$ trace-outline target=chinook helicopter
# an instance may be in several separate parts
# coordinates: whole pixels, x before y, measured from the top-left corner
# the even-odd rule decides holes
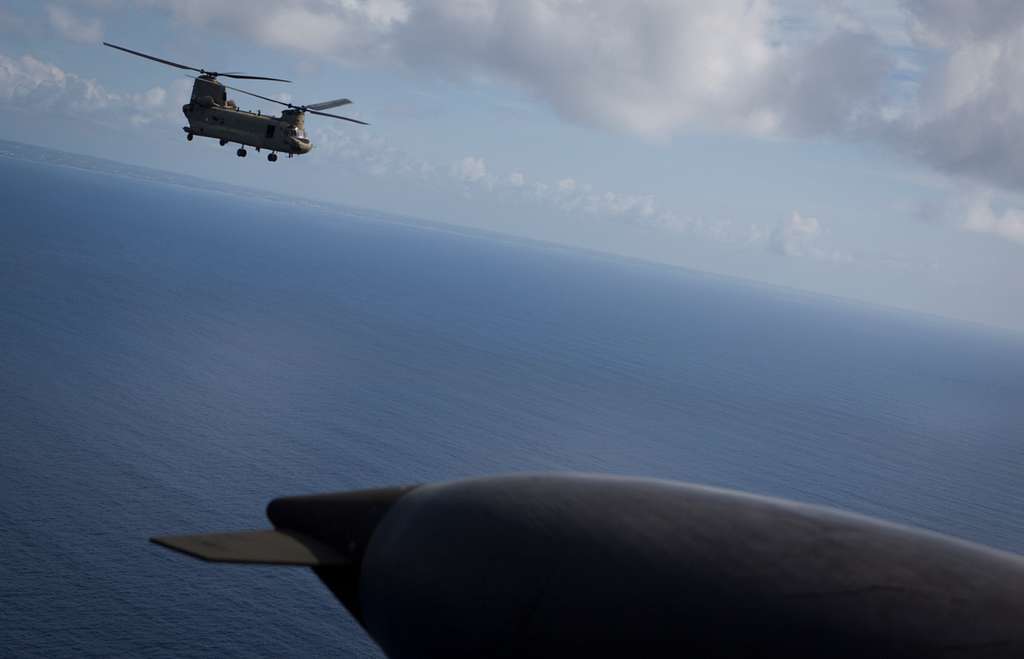
[[[218,139],[221,146],[232,142],[240,145],[236,153],[238,157],[247,157],[246,146],[269,150],[268,161],[275,162],[278,158],[277,153],[287,153],[289,158],[309,152],[314,146],[305,131],[304,120],[306,113],[329,117],[364,125],[368,123],[352,118],[324,112],[328,109],[350,104],[350,100],[345,98],[305,105],[296,105],[225,85],[217,80],[218,77],[285,82],[292,82],[284,79],[250,75],[234,72],[228,73],[209,71],[160,58],[103,41],[105,46],[177,68],[196,72],[190,100],[182,109],[189,123],[184,129],[188,141],[192,141],[196,135]],[[234,100],[226,98],[228,89],[287,107],[278,117],[239,109]]]

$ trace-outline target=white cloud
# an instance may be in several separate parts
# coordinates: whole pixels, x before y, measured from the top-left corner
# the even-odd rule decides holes
[[[789,219],[780,222],[771,237],[771,248],[778,253],[787,256],[806,256],[812,248],[815,238],[819,235],[821,230],[818,220],[812,217],[803,217],[798,212],[794,212]]]
[[[486,179],[488,174],[486,164],[482,157],[467,156],[452,164],[451,170],[452,176],[458,180],[473,183],[481,181]]]
[[[754,225],[740,225],[729,221],[688,218],[674,211],[661,208],[653,195],[596,190],[591,184],[569,177],[550,182],[532,181],[520,170],[502,176],[492,173],[485,160],[476,156],[467,156],[450,164],[446,180],[460,185],[463,196],[469,197],[472,190],[484,190],[505,202],[533,204],[569,219],[581,220],[590,217],[602,217],[630,224],[690,235],[741,246],[747,246],[759,242],[770,233],[767,229]],[[393,152],[396,161],[406,163],[393,169],[397,172],[435,183],[444,183],[433,175],[445,169],[415,159],[386,145],[386,141],[380,138],[353,137],[350,133],[346,135],[339,134],[329,140],[326,150],[333,154],[362,161],[367,166],[379,159],[384,152]],[[368,148],[337,149],[338,143],[360,143]]]
[[[0,100],[15,101],[20,105],[42,109],[59,109],[64,108],[86,111],[100,109],[108,105],[111,97],[95,80],[81,78],[72,74],[67,74],[60,68],[27,55],[17,59],[0,55]]]
[[[85,43],[99,43],[102,39],[102,31],[101,22],[95,18],[87,19],[79,17],[64,7],[49,5],[47,11],[50,25],[65,38],[73,41]]]
[[[784,24],[782,6],[770,0],[720,0],[700,3],[671,0],[588,0],[515,0],[441,0],[415,3],[402,0],[249,0],[246,12],[238,13],[235,3],[211,0],[145,0],[163,6],[183,21],[236,31],[262,43],[332,58],[349,65],[402,67],[462,80],[499,81],[513,84],[552,106],[566,118],[651,136],[663,136],[696,126],[767,133],[789,130],[800,134],[843,129],[875,106],[877,87],[887,68],[875,35],[851,31],[842,21],[831,21],[827,32],[816,31],[795,45],[780,38],[778,25]]]
[[[899,4],[841,0],[721,0],[713,2],[590,0],[432,0],[249,0],[245,13],[226,0],[111,0],[110,7],[160,6],[185,23],[234,31],[259,43],[300,52],[305,60],[337,61],[350,66],[397,68],[481,84],[513,84],[570,120],[658,137],[707,128],[761,135],[826,135],[878,140],[950,176],[1024,193],[1024,56],[1024,3],[1008,0],[973,3],[956,0],[903,0]],[[367,136],[324,134],[323,146],[340,156],[362,158],[373,173],[410,172],[424,178],[438,171],[462,183],[511,190],[566,210],[614,215],[697,231],[719,231],[661,209],[650,196],[588,189],[577,180],[535,181],[519,171],[503,177],[491,175],[483,158],[470,155],[451,165],[426,163]],[[0,59],[0,98],[31,106],[96,111],[118,103],[132,106],[136,122],[170,111],[167,93],[120,94],[29,57]],[[821,258],[821,225],[796,215],[773,229],[765,241],[778,252]],[[1018,215],[983,204],[969,214],[964,227],[1018,241]],[[54,4],[47,13],[53,27],[69,38],[97,41],[101,26]],[[724,232],[731,236],[747,233],[743,227]]]
[[[788,219],[779,222],[767,237],[769,250],[784,256],[806,258],[837,263],[852,262],[852,257],[836,249],[827,249],[821,245],[824,231],[821,223],[815,217],[805,217],[795,210]],[[758,227],[752,227],[749,239],[753,243],[761,240],[766,236]]]
[[[368,61],[386,56],[391,45],[385,37],[395,25],[408,19],[410,9],[405,0],[248,0],[245,11],[239,11],[237,2],[222,0],[136,0],[136,4],[164,6],[179,20],[200,25],[209,25],[237,31],[266,45],[288,48],[308,54],[326,55],[353,53]]]
[[[895,4],[862,0],[723,0],[700,2],[673,0],[518,0],[503,3],[498,0],[249,0],[245,13],[226,0],[121,0],[165,8],[181,21],[234,31],[261,43],[352,66],[398,68],[476,83],[514,85],[573,120],[656,138],[706,128],[760,135],[824,135],[876,140],[910,155],[943,173],[1024,192],[1024,44],[1024,4],[1016,0],[965,2],[958,0],[903,0]]]
[[[915,94],[905,109],[880,132],[879,137],[946,174],[1015,192],[1024,192],[1024,72],[1019,63],[1024,59],[1024,3],[1002,0],[980,3],[961,2],[954,0],[906,0],[911,21],[910,32],[914,44],[931,63],[920,77]]]
[[[612,192],[595,193],[591,192],[582,195],[583,208],[589,212],[603,213],[614,215],[624,215],[633,214],[645,218],[652,217],[656,211],[656,205],[653,197],[649,195],[627,194]]]
[[[1024,243],[1024,210],[1013,208],[1006,208],[1000,213],[994,210],[990,198],[981,195],[969,208],[962,228],[971,231],[991,234],[1020,243]]]
[[[953,193],[945,195],[938,200],[928,199],[911,206],[909,210],[915,219],[923,223],[937,226],[957,228],[964,231],[986,234],[1024,245],[1024,211],[1021,195],[1004,194],[993,188],[968,184],[959,186]]]
[[[960,0],[903,0],[911,22],[910,31],[915,40],[934,47],[943,47],[966,41],[984,40],[1017,31],[1024,20],[1024,6],[1016,0],[987,0],[983,2],[964,2]]]
[[[358,163],[365,172],[375,176],[400,175],[421,179],[431,179],[437,171],[436,165],[418,158],[392,145],[385,139],[365,130],[349,130],[330,122],[309,127],[316,150],[320,157],[335,158]]]
[[[133,124],[144,124],[159,119],[167,119],[180,112],[178,98],[186,91],[177,85],[174,97],[161,87],[154,87],[139,93],[118,93],[109,91],[95,80],[81,77],[28,55],[16,59],[0,54],[0,104],[29,110],[76,114],[84,113],[98,119],[103,118],[105,110],[117,107]]]
[[[548,211],[561,214],[567,219],[584,219],[588,217],[611,218],[625,223],[644,226],[746,247],[761,242],[770,234],[769,229],[754,225],[743,225],[721,220],[690,218],[676,212],[660,208],[652,195],[595,190],[593,186],[570,176],[553,182],[534,181],[519,169],[503,176],[493,173],[483,157],[467,156],[445,166],[420,159],[389,143],[388,139],[366,131],[352,131],[329,123],[310,128],[320,158],[335,158],[354,162],[365,173],[376,176],[385,175],[426,182],[441,189],[454,185],[449,191],[469,197],[473,191],[483,191],[502,201],[537,205]]]

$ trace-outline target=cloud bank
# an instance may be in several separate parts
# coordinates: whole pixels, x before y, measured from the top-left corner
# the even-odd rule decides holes
[[[139,125],[180,112],[178,101],[165,89],[158,86],[136,93],[121,93],[110,91],[93,79],[81,77],[28,55],[16,59],[0,53],[0,102],[25,110],[54,112],[62,114],[88,114],[101,119],[104,110],[115,108],[125,111],[126,115],[133,124]]]
[[[714,2],[575,0],[453,0],[415,3],[398,0],[333,1],[325,0],[249,0],[250,10],[240,16],[233,3],[195,0],[155,0],[182,21],[236,31],[263,44],[333,58],[351,66],[394,66],[456,79],[512,83],[570,119],[658,138],[694,126],[767,133],[782,131],[806,133],[841,130],[877,105],[875,92],[887,69],[887,59],[871,37],[850,32],[830,34],[797,49],[779,44],[777,26],[783,15],[775,3],[759,0],[718,0]]]
[[[460,80],[514,85],[573,121],[659,138],[688,131],[708,129],[768,136],[829,136],[881,142],[946,174],[1015,192],[1024,192],[1024,61],[1024,4],[1011,0],[972,3],[955,0],[904,0],[898,3],[845,0],[823,3],[800,0],[718,0],[714,2],[587,0],[434,0],[251,0],[242,14],[227,0],[145,0],[145,6],[161,6],[180,21],[232,31],[265,45],[328,58],[348,66],[397,68]]]
[[[509,3],[492,0],[249,0],[245,13],[226,0],[108,0],[90,5],[97,11],[133,6],[162,9],[184,24],[231,32],[257,43],[351,66],[396,69],[473,83],[514,86],[572,121],[664,140],[684,132],[709,130],[767,137],[824,137],[880,143],[958,181],[977,196],[1024,195],[1024,66],[1024,4],[1015,1],[905,0],[896,3],[867,0],[723,0],[699,2],[676,0],[518,0]],[[587,190],[575,179],[537,183],[522,172],[493,174],[476,154],[453,165],[414,163],[386,148],[349,143],[338,148],[360,150],[374,171],[447,169],[460,183],[514,188],[570,209],[600,208],[641,217],[661,217],[667,227],[686,222],[639,197]],[[136,108],[132,121],[146,122],[163,112],[169,92],[158,87],[136,94],[119,94],[28,56],[0,59],[0,97],[35,107],[99,110],[129,100]],[[967,197],[960,226],[1016,241],[1019,212],[1011,207],[972,203]],[[70,40],[98,40],[102,23],[81,18],[58,3],[45,10],[52,27]],[[787,224],[771,230],[777,253],[793,253],[798,228]]]
[[[990,200],[986,198],[979,198],[970,206],[963,227],[970,231],[992,234],[1024,245],[1024,211],[1012,208],[1008,208],[999,213],[994,209]]]

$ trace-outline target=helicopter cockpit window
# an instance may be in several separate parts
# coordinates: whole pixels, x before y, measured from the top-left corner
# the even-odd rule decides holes
[[[289,135],[296,138],[300,140],[306,140],[308,139],[304,130],[293,126],[289,128]]]

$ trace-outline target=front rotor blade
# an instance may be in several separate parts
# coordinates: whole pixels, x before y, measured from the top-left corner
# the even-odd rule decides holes
[[[269,77],[255,76],[238,73],[226,73],[208,72],[202,69],[185,65],[175,62],[150,55],[106,42],[101,42],[106,46],[161,63],[181,69],[193,71],[214,77],[221,76],[233,78],[275,81],[290,83],[290,80]]]
[[[345,105],[353,103],[352,101],[346,98],[307,105],[306,108],[317,111]]]
[[[101,42],[106,46],[116,49],[138,56],[181,69],[194,71],[202,73],[202,70],[197,68],[170,61],[133,50],[106,42]]]
[[[369,124],[363,121],[351,118],[319,111],[310,109],[306,110],[312,114],[330,117],[343,120],[349,121],[355,123],[368,126]]]

